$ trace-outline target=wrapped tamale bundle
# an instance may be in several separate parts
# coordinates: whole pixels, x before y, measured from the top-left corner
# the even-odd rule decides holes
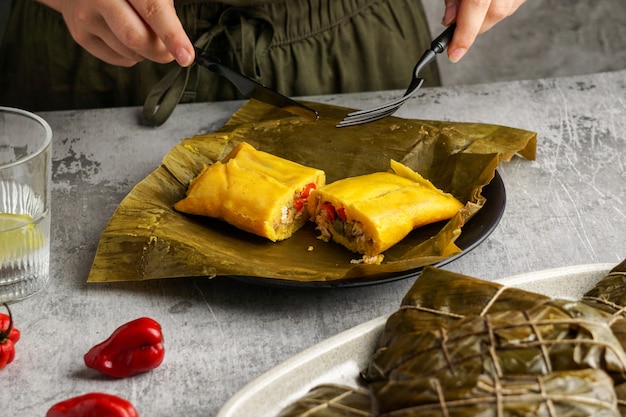
[[[454,376],[487,374],[500,375],[514,375],[545,374],[554,371],[587,368],[599,368],[618,374],[626,373],[626,354],[610,328],[610,316],[582,303],[565,300],[553,300],[524,311],[502,311],[482,316],[469,316],[446,327],[423,332],[406,340],[399,339],[386,349],[378,352],[373,361],[382,374],[392,379],[402,379],[416,377],[433,377],[454,381]]]
[[[608,313],[613,316],[610,325],[613,332],[626,350],[626,261],[623,261],[613,269],[605,276],[590,290],[582,296],[582,302]]]
[[[613,319],[611,322],[611,329],[626,350],[626,260],[614,268],[605,276],[590,290],[582,296],[582,302],[613,315]]]
[[[482,316],[486,314],[512,310],[524,311],[549,300],[547,296],[456,273],[432,267],[426,267],[402,300],[401,307],[389,317],[378,342],[368,368],[363,377],[370,381],[386,378],[388,372],[397,364],[404,360],[406,352],[410,352],[422,333],[432,330],[437,331],[469,316]]]
[[[622,417],[626,416],[626,382],[622,382],[615,385],[614,387],[617,399],[617,402],[618,408]]]
[[[376,393],[375,406],[375,415],[379,417],[466,417],[470,416],[509,417],[529,416],[542,417],[619,416],[612,380],[604,371],[596,369],[561,371],[543,375],[502,378],[486,375],[475,378],[460,374],[455,377],[456,383],[443,387],[442,381],[436,378],[419,378],[378,382],[372,385]]]
[[[305,395],[293,403],[281,410],[278,417],[375,417],[371,410],[371,394],[367,390],[333,384],[323,384],[315,387]]]
[[[590,290],[584,294],[582,300],[598,308],[611,313],[626,316],[626,260],[625,260],[614,268]]]
[[[591,290],[584,294],[582,301],[594,307],[613,315],[610,326],[615,336],[626,350],[626,260],[624,260],[599,281],[595,285]],[[612,375],[616,384],[615,389],[618,401],[619,409],[622,416],[626,417],[626,384],[621,375]]]
[[[311,168],[265,152],[259,151],[246,142],[242,142],[223,159],[207,167],[191,182],[185,198],[174,205],[175,209],[184,213],[207,216],[223,220],[238,228],[273,241],[277,241],[287,239],[308,221],[307,201],[311,190],[325,184],[325,175],[322,170]]]
[[[323,240],[332,240],[355,252],[371,257],[375,257],[396,244],[416,228],[452,218],[464,205],[453,196],[435,187],[432,183],[401,163],[391,160],[391,172],[378,172],[345,178],[326,185],[311,192],[310,216],[315,222]]]

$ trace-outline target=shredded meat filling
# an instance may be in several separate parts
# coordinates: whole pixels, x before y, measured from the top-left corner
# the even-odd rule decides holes
[[[318,237],[324,241],[329,241],[333,235],[331,230],[345,238],[351,243],[355,245],[358,250],[364,250],[372,240],[364,232],[362,223],[357,221],[349,220],[344,221],[337,213],[330,203],[324,203],[333,208],[329,213],[329,209],[325,208],[319,211],[316,217],[317,229],[322,234]]]

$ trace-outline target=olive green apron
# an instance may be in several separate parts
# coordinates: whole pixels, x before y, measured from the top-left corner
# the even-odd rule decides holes
[[[430,43],[430,36],[424,12],[418,0],[302,0],[262,1],[230,0],[228,4],[204,0],[176,0],[177,12],[190,38],[195,45],[210,52],[230,67],[288,96],[303,96],[405,88],[409,83],[413,66]],[[181,68],[176,63],[160,64],[144,61],[130,68],[109,65],[93,57],[74,42],[60,14],[32,0],[14,1],[0,53],[0,103],[36,111],[145,105],[145,114],[149,123],[158,125],[164,122],[178,102],[230,100],[243,98],[225,79],[200,67]],[[423,74],[429,85],[440,85],[440,79],[436,65],[431,64]],[[242,6],[252,3],[256,6]]]

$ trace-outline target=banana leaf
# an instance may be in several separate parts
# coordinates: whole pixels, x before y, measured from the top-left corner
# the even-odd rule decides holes
[[[610,324],[613,333],[626,350],[626,259],[614,268],[591,289],[583,295],[582,302],[613,315]]]
[[[584,294],[582,300],[598,308],[608,312],[622,316],[626,316],[626,259],[614,268],[590,290]]]
[[[338,129],[334,126],[350,109],[316,103],[307,103],[320,113],[320,120],[313,122],[289,114],[251,99],[242,106],[219,131],[184,139],[164,157],[161,166],[134,187],[117,208],[101,235],[89,276],[88,282],[124,281],[199,276],[243,276],[288,283],[373,282],[442,261],[461,252],[455,242],[462,232],[462,226],[486,204],[481,190],[494,178],[496,167],[516,154],[528,159],[535,159],[536,134],[525,130],[487,124],[413,120],[390,117],[368,125]],[[395,159],[420,173],[441,189],[452,194],[466,205],[448,222],[418,229],[385,253],[385,261],[379,265],[352,264],[355,254],[335,244],[320,242],[312,224],[306,226],[288,240],[274,243],[239,230],[218,220],[185,215],[173,210],[173,204],[184,197],[189,183],[203,167],[221,159],[242,140],[259,149],[293,161],[325,170],[328,182],[345,177],[387,170],[391,159]]]
[[[625,260],[615,267],[590,290],[582,296],[582,301],[592,306],[613,315],[610,325],[614,335],[620,342],[626,351],[626,260]],[[626,417],[626,383],[617,380],[615,388],[620,412],[622,416]]]
[[[496,283],[432,267],[426,267],[404,297],[398,310],[391,314],[378,341],[368,369],[362,376],[367,380],[372,381],[386,378],[389,371],[398,363],[402,362],[405,358],[403,351],[409,351],[421,336],[427,331],[437,331],[467,317],[482,316],[486,314],[512,310],[524,311],[549,300],[549,297]]]
[[[626,383],[620,383],[615,385],[614,389],[617,397],[617,405],[622,417],[626,417]]]
[[[362,379],[364,394],[371,393],[371,413],[363,416],[387,417],[440,416],[455,417],[478,416],[488,417],[529,416],[626,416],[626,353],[613,332],[616,317],[621,324],[622,318],[582,301],[556,299],[427,266],[403,299],[398,313],[411,312],[414,316],[392,314],[387,322],[371,360],[369,372],[375,377]],[[320,403],[300,402],[297,412],[280,417],[310,415]],[[608,273],[609,277],[625,271],[626,261]]]
[[[318,385],[312,389],[308,393],[280,411],[277,417],[375,417],[371,410],[371,396],[367,390],[332,384]]]
[[[397,341],[374,355],[374,364],[388,379],[404,379],[416,377],[433,377],[450,380],[459,375],[516,375],[545,374],[558,370],[567,370],[587,368],[599,368],[619,376],[626,371],[626,354],[610,328],[610,316],[583,303],[560,300],[553,300],[524,311],[514,310],[488,314],[482,317],[470,316],[443,328],[423,332]]]
[[[437,416],[458,417],[480,416],[499,417],[527,416],[542,417],[619,416],[612,380],[603,370],[594,369],[584,370],[561,371],[532,377],[526,376],[507,378],[501,378],[483,375],[476,379],[460,374],[452,381],[442,381],[436,378],[421,378],[375,383],[377,417],[433,417]]]

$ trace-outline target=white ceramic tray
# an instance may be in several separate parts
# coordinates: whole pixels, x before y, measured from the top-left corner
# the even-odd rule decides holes
[[[359,372],[366,367],[378,337],[382,330],[388,316],[383,316],[357,326],[316,345],[282,363],[245,386],[224,405],[216,417],[274,417],[286,406],[302,396],[312,388],[322,383],[335,383],[356,386]],[[614,264],[587,264],[546,270],[513,276],[497,280],[501,284],[539,293],[555,298],[577,299],[590,289],[616,265]]]

